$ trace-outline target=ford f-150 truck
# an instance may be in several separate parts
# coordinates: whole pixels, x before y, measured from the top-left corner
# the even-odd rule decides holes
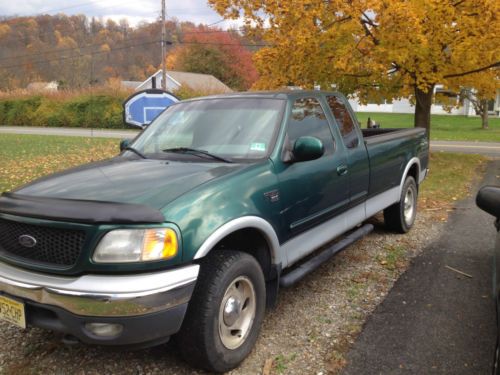
[[[122,141],[120,155],[38,179],[0,197],[0,318],[22,327],[35,326],[63,333],[67,340],[106,345],[146,346],[163,343],[175,334],[181,353],[191,365],[219,372],[236,367],[250,352],[258,336],[266,306],[273,306],[279,287],[291,285],[316,268],[323,261],[372,229],[369,224],[359,227],[368,218],[383,210],[387,227],[405,233],[415,221],[418,189],[428,170],[428,141],[424,129],[361,129],[345,97],[335,92],[292,91],[286,92],[238,93],[187,100],[171,106],[132,141]],[[348,232],[344,238],[330,247],[323,245]]]

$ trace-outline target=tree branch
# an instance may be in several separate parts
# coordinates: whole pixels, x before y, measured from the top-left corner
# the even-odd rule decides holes
[[[380,42],[373,34],[367,25],[367,23],[363,20],[361,20],[362,27],[363,27],[367,36],[370,36],[373,41],[373,42],[375,45],[379,45],[380,43]]]
[[[363,20],[361,20],[369,24],[374,27],[375,27],[379,26],[373,22],[373,20],[368,17],[364,11],[362,11],[362,15],[366,18]]]
[[[444,78],[449,78],[460,77],[475,73],[481,72],[492,68],[500,67],[500,61],[498,61],[494,63],[487,66],[486,66],[472,70],[459,73],[449,74],[450,75],[445,75]]]
[[[456,7],[465,2],[467,0],[462,0],[457,2],[452,4],[453,7]]]
[[[338,23],[342,23],[347,21],[351,19],[353,17],[349,16],[346,16],[346,17],[338,19],[335,20],[328,24],[329,25],[324,26],[325,29],[329,28],[335,24]]]

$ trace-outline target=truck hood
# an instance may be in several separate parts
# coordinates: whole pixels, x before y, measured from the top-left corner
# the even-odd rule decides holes
[[[208,181],[225,175],[243,167],[243,164],[199,163],[179,162],[162,160],[146,159],[132,159],[120,157],[85,165],[41,178],[19,188],[14,193],[28,196],[49,198],[70,199],[144,204],[154,208],[160,209],[178,197],[190,190]]]

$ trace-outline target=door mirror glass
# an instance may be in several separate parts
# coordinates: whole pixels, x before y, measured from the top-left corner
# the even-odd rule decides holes
[[[304,136],[299,138],[294,142],[293,153],[294,161],[298,162],[314,160],[319,158],[323,155],[325,151],[324,146],[321,140],[315,137],[309,136]]]
[[[123,139],[120,143],[120,151],[123,151],[130,145],[131,141],[130,139]]]

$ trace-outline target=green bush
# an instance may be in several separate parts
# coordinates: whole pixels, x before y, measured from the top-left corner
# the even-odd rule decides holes
[[[0,96],[0,125],[33,126],[48,127],[112,128],[117,129],[128,127],[123,123],[122,103],[130,94],[129,92],[105,90],[91,92],[87,90],[80,91],[61,91],[49,94],[26,96],[30,93],[17,94],[11,92]],[[175,93],[181,100],[213,94],[205,91],[196,91],[186,88],[182,88]]]
[[[102,94],[92,95],[88,93],[77,95],[64,95],[42,96],[38,95],[24,98],[0,98],[0,125],[32,126],[49,127],[116,128],[124,128],[122,110],[122,102],[126,98],[122,95]]]

